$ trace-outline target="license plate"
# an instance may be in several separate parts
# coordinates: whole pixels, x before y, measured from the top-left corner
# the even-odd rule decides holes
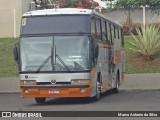
[[[51,94],[59,94],[61,92],[58,90],[49,90],[48,93]]]

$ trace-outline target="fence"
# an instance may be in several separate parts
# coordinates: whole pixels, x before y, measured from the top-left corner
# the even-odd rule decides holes
[[[117,21],[117,22],[124,23],[129,19],[130,19],[130,22],[133,23],[143,23],[143,9],[141,8],[139,9],[134,9],[130,10],[130,18],[127,14],[127,11],[123,10],[115,10],[105,13],[105,14],[107,17]],[[155,11],[150,10],[152,9],[146,8],[145,13],[145,19],[146,23],[160,23],[160,13],[159,15],[155,13]]]

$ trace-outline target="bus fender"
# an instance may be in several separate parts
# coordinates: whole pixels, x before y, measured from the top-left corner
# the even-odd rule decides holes
[[[97,82],[96,84],[97,80],[98,74],[95,74],[93,85],[94,86],[91,92],[91,96],[89,97],[94,97],[96,94],[96,86]]]

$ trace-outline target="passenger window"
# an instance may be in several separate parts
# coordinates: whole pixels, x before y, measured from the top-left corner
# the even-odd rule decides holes
[[[120,39],[120,30],[121,29],[117,28],[118,39]]]
[[[111,33],[111,39],[112,37],[111,41],[112,45],[114,43],[115,35],[115,30],[113,24],[110,24],[110,33],[111,31],[110,35]]]
[[[96,37],[96,33],[95,20],[93,17],[91,20],[91,34],[95,39]]]
[[[105,22],[106,21],[102,20],[102,40],[104,41],[108,40],[105,38],[107,37],[106,32],[106,27]]]
[[[111,23],[107,23],[107,28],[108,40],[111,44],[112,42],[112,36],[111,27]]]
[[[120,30],[121,42],[122,46],[124,46],[124,41],[123,30],[121,28]]]
[[[113,25],[113,35],[116,40],[117,36],[117,30],[115,29],[117,29],[115,25]]]
[[[100,23],[100,19],[98,17],[96,20],[96,35],[98,40],[101,40],[102,36],[101,38],[101,29],[100,25],[101,27]]]

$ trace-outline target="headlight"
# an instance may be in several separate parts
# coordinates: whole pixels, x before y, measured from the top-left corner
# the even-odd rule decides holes
[[[71,84],[89,84],[89,80],[80,79],[82,80],[78,79],[73,79],[75,80],[71,80]]]
[[[25,84],[23,85],[36,85],[36,80],[26,80],[22,82]]]

